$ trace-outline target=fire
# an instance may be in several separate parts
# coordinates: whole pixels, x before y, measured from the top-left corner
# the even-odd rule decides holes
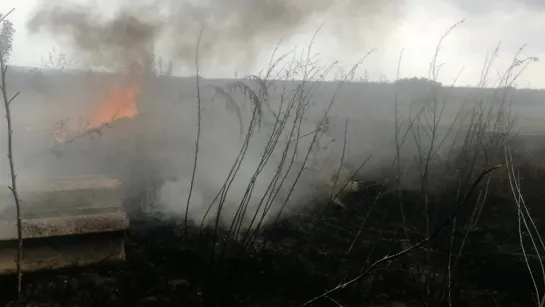
[[[106,96],[96,108],[92,111],[87,130],[100,127],[110,123],[117,119],[124,118],[135,118],[138,114],[137,101],[137,97],[139,93],[137,86],[131,85],[122,86],[114,87]]]
[[[134,118],[138,115],[137,100],[139,93],[139,81],[129,78],[129,82],[119,85],[114,86],[99,103],[99,104],[90,111],[90,116],[86,116],[84,121],[80,116],[78,127],[68,127],[68,120],[59,122],[54,129],[54,137],[57,143],[62,143],[69,142],[79,137],[90,134],[96,133],[101,135],[101,130],[104,125],[109,125],[117,119],[126,118]],[[75,133],[74,138],[67,138],[67,136]]]

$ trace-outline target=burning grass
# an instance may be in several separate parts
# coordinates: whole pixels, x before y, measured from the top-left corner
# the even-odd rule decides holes
[[[100,137],[102,134],[102,128],[109,126],[115,121],[119,119],[135,119],[138,115],[138,108],[137,104],[139,92],[139,86],[136,84],[131,84],[127,82],[127,84],[114,86],[108,91],[103,99],[91,110],[89,119],[85,120],[80,116],[77,127],[72,127],[68,124],[75,120],[65,119],[57,123],[53,134],[56,141],[61,144],[67,142],[71,142],[76,138],[86,135],[98,134]]]

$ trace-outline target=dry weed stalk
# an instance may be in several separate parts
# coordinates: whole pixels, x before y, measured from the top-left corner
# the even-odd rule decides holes
[[[479,184],[483,178],[495,170],[502,166],[498,165],[481,172],[477,179],[473,183],[467,194],[465,195],[464,199],[445,221],[426,237],[413,245],[396,253],[391,255],[387,255],[368,266],[362,273],[347,281],[339,284],[339,285],[321,294],[302,304],[301,307],[308,306],[320,299],[328,297],[331,294],[355,283],[361,280],[365,277],[377,267],[382,264],[406,255],[415,251],[423,247],[434,238],[453,221],[461,210],[465,207]]]
[[[413,103],[411,103],[409,111],[409,119],[406,126],[399,113],[398,89],[397,88],[394,103],[394,127],[395,157],[392,164],[395,168],[396,175],[397,197],[400,209],[404,233],[406,240],[410,240],[404,207],[401,186],[406,170],[402,170],[401,163],[402,155],[401,151],[409,134],[412,135],[416,148],[416,152],[410,164],[405,167],[410,168],[412,163],[416,163],[418,170],[419,187],[422,199],[425,223],[425,236],[429,237],[433,228],[433,216],[438,210],[432,206],[431,197],[432,190],[430,186],[431,168],[439,152],[457,124],[463,105],[457,112],[454,118],[442,136],[441,130],[446,108],[448,95],[439,101],[439,92],[442,87],[438,80],[439,73],[443,64],[438,64],[438,60],[444,41],[455,28],[461,24],[463,20],[452,26],[440,37],[430,64],[428,75],[428,80],[430,95],[428,101],[417,101],[422,104],[418,107],[416,114],[412,114]],[[399,83],[399,74],[402,56],[402,51],[399,57],[396,85]],[[427,263],[431,262],[431,256],[427,248],[425,252]],[[451,88],[453,87],[461,73],[461,70],[452,83]],[[429,283],[426,283],[427,292],[430,293]]]
[[[314,42],[314,36],[307,51],[306,59],[298,63],[295,56],[287,66],[286,73],[283,79],[283,88],[276,110],[268,104],[271,97],[269,89],[275,79],[272,75],[273,71],[288,54],[275,59],[275,54],[278,48],[274,51],[268,68],[263,77],[251,76],[247,79],[256,82],[259,86],[257,90],[242,82],[238,82],[231,86],[241,91],[252,104],[252,116],[247,128],[246,134],[238,156],[235,160],[227,177],[222,187],[210,205],[205,216],[210,212],[213,206],[217,205],[211,254],[211,262],[219,262],[230,253],[232,244],[241,240],[244,249],[251,245],[259,233],[266,216],[270,211],[281,189],[287,192],[278,208],[272,227],[276,224],[287,204],[302,174],[308,168],[307,163],[315,145],[324,132],[320,130],[313,131],[300,168],[295,169],[295,174],[291,172],[296,163],[300,147],[301,131],[306,113],[310,105],[314,94],[323,82],[337,62],[322,69],[315,64],[310,53]],[[248,184],[227,231],[227,236],[220,245],[219,258],[216,258],[216,243],[218,243],[219,223],[230,187],[241,166],[255,131],[261,127],[263,121],[267,120],[262,109],[266,107],[273,118],[273,122],[267,122],[268,136],[261,158]],[[274,174],[251,217],[250,225],[244,225],[245,218],[248,214],[249,207],[257,180],[275,152],[279,152],[281,159]],[[339,92],[361,62],[359,62],[350,71],[338,86],[327,106],[321,119],[320,124],[326,120]],[[301,79],[294,92],[288,93],[287,84],[298,74]],[[284,187],[285,182],[291,173],[293,180],[288,187]],[[228,278],[232,278],[236,271],[232,268]],[[282,146],[278,146],[282,137],[286,139]],[[201,222],[201,231],[204,226],[204,217]]]
[[[398,187],[396,190],[403,226],[404,233],[407,240],[409,240],[409,236],[407,226],[407,224],[403,202],[403,196],[400,188],[401,184],[401,179],[402,175],[401,168],[401,149],[404,144],[409,131],[415,121],[411,121],[404,134],[401,138],[400,136],[401,130],[403,126],[404,122],[400,121],[399,114],[399,101],[398,97],[399,93],[398,88],[401,65],[403,53],[403,49],[402,49],[399,56],[396,75],[396,88],[394,106],[394,135],[395,149],[396,155],[394,160],[396,171],[396,186]]]
[[[15,168],[15,163],[13,153],[13,137],[12,120],[10,107],[15,98],[19,95],[19,92],[10,97],[9,97],[6,78],[8,67],[5,62],[5,52],[11,48],[10,45],[0,56],[0,71],[1,78],[0,82],[1,84],[0,89],[2,93],[2,97],[4,102],[7,123],[8,143],[8,156],[11,178],[11,185],[9,188],[12,192],[16,208],[17,232],[18,239],[16,265],[17,265],[17,294],[19,302],[21,302],[23,293],[22,290],[22,269],[21,265],[23,254],[22,222],[20,200],[17,189],[17,184]],[[0,18],[0,23],[15,10],[13,9]]]
[[[537,60],[531,57],[521,60],[517,59],[521,50],[519,50],[504,74],[499,77],[498,86],[494,91],[492,97],[486,100],[482,91],[477,99],[475,106],[470,110],[468,117],[459,121],[459,126],[466,129],[465,135],[463,135],[461,148],[454,150],[454,142],[449,150],[448,162],[457,169],[458,175],[453,184],[457,192],[457,200],[474,176],[478,167],[495,165],[505,161],[503,150],[510,139],[516,136],[514,129],[515,122],[508,104],[505,89],[513,85],[515,81],[527,66],[522,64]],[[454,221],[450,244],[450,249],[447,269],[448,289],[447,298],[449,305],[452,305],[452,289],[456,287],[452,277],[455,272],[471,234],[476,228],[487,200],[492,179],[489,175],[483,188],[479,193],[477,199],[464,228],[459,230],[464,232],[456,251],[453,251],[457,223]],[[498,54],[499,44],[490,56],[486,57],[478,87],[482,88],[486,86],[490,68]],[[519,67],[519,72],[514,70]],[[458,133],[462,132],[461,128]]]
[[[534,287],[537,306],[541,307],[545,306],[545,290],[541,296],[539,289],[538,282],[536,279],[538,274],[532,271],[529,259],[529,255],[524,245],[524,233],[528,236],[538,259],[541,270],[541,277],[545,284],[545,266],[542,260],[541,253],[545,253],[545,243],[529,211],[521,190],[521,179],[515,168],[510,148],[505,148],[505,159],[508,175],[508,181],[517,209],[518,233],[519,235],[520,245],[528,271]]]
[[[275,133],[272,133],[261,160],[248,185],[241,201],[231,222],[227,235],[226,241],[220,246],[219,259],[216,258],[217,256],[216,246],[219,238],[220,222],[228,193],[235,178],[240,169],[249,147],[256,127],[260,126],[263,114],[261,109],[263,105],[263,101],[268,94],[266,90],[266,85],[261,87],[261,89],[258,93],[242,82],[237,82],[234,87],[240,89],[251,101],[253,105],[251,119],[247,128],[243,143],[220,190],[210,204],[207,209],[201,222],[201,234],[204,228],[204,224],[207,216],[215,205],[217,204],[216,214],[214,220],[214,232],[212,240],[210,259],[211,264],[215,264],[217,259],[221,265],[221,260],[226,256],[229,250],[229,244],[232,239],[236,240],[240,231],[240,225],[244,217],[249,199],[256,180],[272,153],[270,146]],[[212,292],[206,295],[206,299],[217,301],[221,299],[222,289],[218,289],[214,282],[215,266],[211,265],[210,277]],[[278,60],[273,60],[276,50],[276,48],[271,58],[271,62],[265,76],[260,78],[260,83],[266,84],[271,77],[272,71],[283,57]],[[232,98],[233,103],[237,104]]]
[[[441,37],[430,65],[429,80],[431,97],[414,111],[411,102],[408,121],[400,116],[397,88],[394,104],[394,116],[395,159],[392,163],[396,171],[396,183],[405,237],[409,239],[403,205],[403,199],[401,191],[402,179],[413,162],[417,164],[426,226],[425,233],[428,238],[443,207],[430,200],[433,190],[432,183],[446,183],[446,190],[457,191],[454,205],[463,201],[461,197],[474,186],[470,185],[479,175],[478,169],[493,167],[503,161],[499,150],[513,135],[514,120],[507,103],[505,88],[512,85],[529,63],[538,59],[532,57],[521,60],[517,59],[521,50],[516,54],[512,64],[500,78],[498,87],[490,101],[486,101],[482,94],[477,99],[475,105],[468,107],[466,101],[455,111],[453,119],[444,127],[445,131],[441,132],[443,124],[449,92],[440,100],[437,80],[442,64],[438,64],[438,58],[443,42],[452,30],[464,21],[453,26]],[[454,235],[458,226],[457,220],[454,218],[450,245],[451,249],[447,270],[448,293],[442,299],[447,299],[451,305],[452,276],[471,233],[477,225],[486,201],[491,178],[488,176],[484,187],[480,190],[475,204],[472,208],[465,232],[456,252],[454,249]],[[408,134],[412,135],[417,149],[412,162],[402,167],[402,150]],[[498,48],[496,48],[491,57],[487,56],[481,74],[479,87],[485,86],[492,63],[496,57]],[[446,157],[442,153],[448,138],[454,136]],[[438,158],[444,167],[440,167],[438,172],[431,172]],[[426,261],[431,261],[431,254],[426,250]],[[450,85],[452,89],[462,70]],[[398,65],[398,76],[401,62],[402,52]],[[425,280],[433,280],[433,275]],[[428,294],[431,290],[427,283]],[[515,71],[518,66],[520,70]]]
[[[199,146],[201,131],[201,113],[202,109],[201,98],[200,75],[199,62],[199,52],[200,42],[202,37],[203,29],[201,29],[197,41],[196,51],[195,58],[196,78],[197,98],[197,131],[195,145],[194,161],[193,166],[191,179],[186,206],[185,214],[184,219],[184,232],[187,240],[188,234],[188,217],[190,204],[194,185],[198,162]]]

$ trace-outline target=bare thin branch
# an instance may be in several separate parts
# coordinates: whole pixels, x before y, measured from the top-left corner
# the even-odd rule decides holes
[[[184,225],[185,235],[187,239],[188,233],[188,216],[189,208],[193,191],[195,178],[198,162],[199,146],[201,130],[201,112],[202,110],[200,81],[199,58],[199,49],[203,31],[202,27],[198,37],[195,58],[196,76],[197,98],[197,134],[196,138],[195,147],[194,161],[191,180],[190,187],[187,200],[184,221]]]
[[[308,306],[318,300],[324,298],[337,291],[355,283],[367,276],[373,269],[381,264],[400,257],[415,251],[425,245],[440,233],[440,231],[446,227],[457,215],[460,211],[467,203],[477,186],[486,175],[502,166],[498,165],[486,170],[480,174],[471,187],[463,201],[459,205],[452,213],[440,226],[435,229],[435,231],[425,238],[412,246],[392,255],[388,255],[375,262],[360,274],[348,281],[340,284],[336,287],[326,291],[301,305],[301,307]]]
[[[12,120],[10,106],[11,102],[16,98],[18,94],[14,95],[11,99],[8,96],[6,82],[7,84],[6,77],[7,67],[5,64],[4,57],[0,56],[1,81],[0,79],[2,96],[4,103],[7,123],[8,143],[8,159],[10,168],[11,180],[11,187],[9,188],[12,192],[16,208],[17,231],[18,237],[18,243],[16,264],[17,266],[17,294],[19,302],[22,300],[22,271],[21,267],[23,248],[22,227],[21,210],[20,201],[17,189],[17,185],[14,156],[13,153],[13,139]]]

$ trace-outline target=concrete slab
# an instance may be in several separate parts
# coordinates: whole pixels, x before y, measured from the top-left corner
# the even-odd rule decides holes
[[[118,236],[106,235],[102,233],[97,236],[86,237],[88,236],[58,237],[47,239],[24,240],[22,268],[23,272],[30,272],[44,270],[52,270],[73,267],[86,266],[95,264],[116,262],[125,260],[125,252],[123,238]],[[0,248],[0,275],[16,274],[16,267],[17,251],[16,242],[13,241],[8,245],[4,243]]]
[[[125,260],[123,236],[129,225],[128,216],[122,211],[122,196],[121,185],[119,181],[97,176],[80,176],[53,180],[39,184],[27,185],[19,189],[22,213],[23,253],[23,270],[30,271],[87,265],[99,262]],[[0,190],[0,232],[0,274],[9,274],[16,270],[17,245],[17,226],[15,218],[15,206],[11,192],[7,187]]]
[[[122,200],[121,183],[116,180],[94,176],[77,176],[79,177],[64,178],[52,180],[47,182],[22,185],[18,188],[21,204],[21,209],[23,218],[29,218],[55,216],[77,215],[81,212],[120,212],[122,209]],[[15,219],[15,207],[13,197],[8,187],[0,188],[0,220],[10,220]]]
[[[110,213],[76,215],[40,218],[22,219],[22,229],[23,239],[32,239],[83,234],[123,231],[127,228],[129,224],[126,214],[122,212],[114,212]],[[17,222],[12,220],[0,222],[0,241],[17,240]]]

